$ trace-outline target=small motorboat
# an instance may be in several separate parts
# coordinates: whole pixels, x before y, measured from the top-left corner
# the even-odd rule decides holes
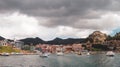
[[[47,53],[42,53],[41,52],[40,57],[46,58],[50,55]]]
[[[63,50],[63,48],[57,48],[57,50],[56,55],[59,56],[63,56],[64,55]],[[62,46],[62,45],[61,44],[61,46]]]
[[[11,53],[7,53],[5,52],[0,55],[2,56],[9,56],[10,54]]]
[[[91,54],[88,52],[87,55],[88,56]]]
[[[81,55],[85,56],[89,56],[90,54],[90,52],[86,50],[83,50],[81,53]]]
[[[106,54],[106,56],[112,57],[116,54],[112,51],[108,51]]]
[[[57,52],[57,56],[63,56],[65,54],[62,52]]]
[[[79,55],[82,55],[82,53],[80,52],[76,53]]]

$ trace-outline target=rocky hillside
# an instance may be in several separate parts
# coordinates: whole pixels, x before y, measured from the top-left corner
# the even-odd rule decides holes
[[[106,40],[107,36],[107,35],[99,31],[94,31],[93,33],[89,35],[87,39],[92,43],[95,44],[100,44],[104,42]]]

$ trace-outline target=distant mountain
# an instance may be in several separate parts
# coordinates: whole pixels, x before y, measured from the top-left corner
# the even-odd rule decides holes
[[[24,42],[24,44],[30,44],[28,45],[32,44],[35,45],[41,43],[42,44],[46,42],[41,39],[37,37],[35,38],[29,38],[21,39],[20,41]]]
[[[82,38],[75,39],[73,38],[64,39],[58,38],[56,38],[53,40],[45,42],[48,44],[58,44],[58,45],[62,44],[66,45],[64,44],[68,44],[81,43],[86,42],[86,39]]]
[[[24,42],[26,44],[30,44],[28,45],[32,44],[35,45],[40,43],[41,44],[49,44],[53,45],[56,44],[54,45],[58,44],[56,45],[65,44],[63,45],[67,44],[80,43],[86,42],[84,41],[87,39],[76,39],[70,38],[66,39],[56,38],[53,40],[49,41],[45,41],[37,37],[35,38],[31,38],[21,39],[20,41]]]
[[[18,40],[24,42],[24,44],[28,44],[29,45],[34,44],[32,45],[41,44],[48,44],[55,45],[53,44],[58,45],[64,44],[63,45],[69,44],[80,43],[85,43],[86,41],[87,40],[83,38],[79,38],[73,39],[75,38],[70,38],[66,39],[56,38],[50,41],[45,41],[41,39],[38,37],[34,38],[28,38]],[[0,36],[0,40],[4,40],[5,38]],[[15,40],[7,39],[8,41],[13,42]]]
[[[67,38],[69,39],[65,39],[64,42],[64,43],[68,44],[67,43],[69,44],[78,43],[85,43],[86,42],[86,38],[75,38],[77,39],[71,38]]]
[[[5,38],[1,36],[0,35],[0,40],[4,40]]]
[[[39,38],[40,37],[33,38],[29,38],[21,39],[20,41],[24,42],[24,44],[29,44],[27,45],[34,44],[32,45],[41,44],[48,44],[55,45],[53,44],[58,45],[63,44],[64,45],[68,44],[81,43],[85,43],[89,41],[90,43],[97,44],[103,43],[105,40],[116,39],[120,40],[120,33],[117,33],[114,37],[110,37],[109,35],[109,37],[105,34],[99,31],[95,31],[86,38],[70,38],[66,39],[56,38],[52,40],[48,41],[45,41]],[[5,38],[0,36],[0,40],[4,40]],[[9,40],[7,41],[15,41],[13,40],[7,39]]]
[[[6,39],[10,42],[14,42],[14,40],[8,39]]]
[[[55,39],[50,41],[46,41],[47,44],[61,44],[62,41],[63,43],[63,39],[59,38],[55,38]]]

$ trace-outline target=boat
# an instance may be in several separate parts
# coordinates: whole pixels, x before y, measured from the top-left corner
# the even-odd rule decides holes
[[[57,56],[61,56],[65,54],[62,52],[57,52]]]
[[[81,52],[76,53],[79,55],[82,55]]]
[[[3,52],[5,53],[1,53],[1,56],[9,56],[11,54],[9,53]]]
[[[63,56],[64,55],[63,50],[63,48],[58,48],[56,53],[58,57],[59,56]]]
[[[89,56],[90,54],[90,52],[86,50],[83,50],[81,53],[81,55],[84,55]]]
[[[25,54],[21,53],[12,52],[11,55],[23,55]]]
[[[49,55],[49,53],[40,53],[40,57],[47,58]]]
[[[108,51],[106,54],[106,56],[112,57],[116,54],[112,51]]]
[[[89,56],[91,54],[89,52],[85,55]]]

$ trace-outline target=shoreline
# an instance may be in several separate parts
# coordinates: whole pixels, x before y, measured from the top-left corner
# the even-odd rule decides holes
[[[89,51],[90,55],[101,54],[106,54],[108,52],[106,51],[90,51],[90,53]],[[10,57],[12,55],[40,55],[37,53],[19,53],[13,54],[9,53]],[[63,53],[66,54],[77,54],[74,52],[72,53]],[[116,54],[120,54],[120,52],[117,52],[115,51]],[[0,56],[2,56],[2,53],[0,53]],[[56,53],[52,53],[50,54],[54,54]]]

